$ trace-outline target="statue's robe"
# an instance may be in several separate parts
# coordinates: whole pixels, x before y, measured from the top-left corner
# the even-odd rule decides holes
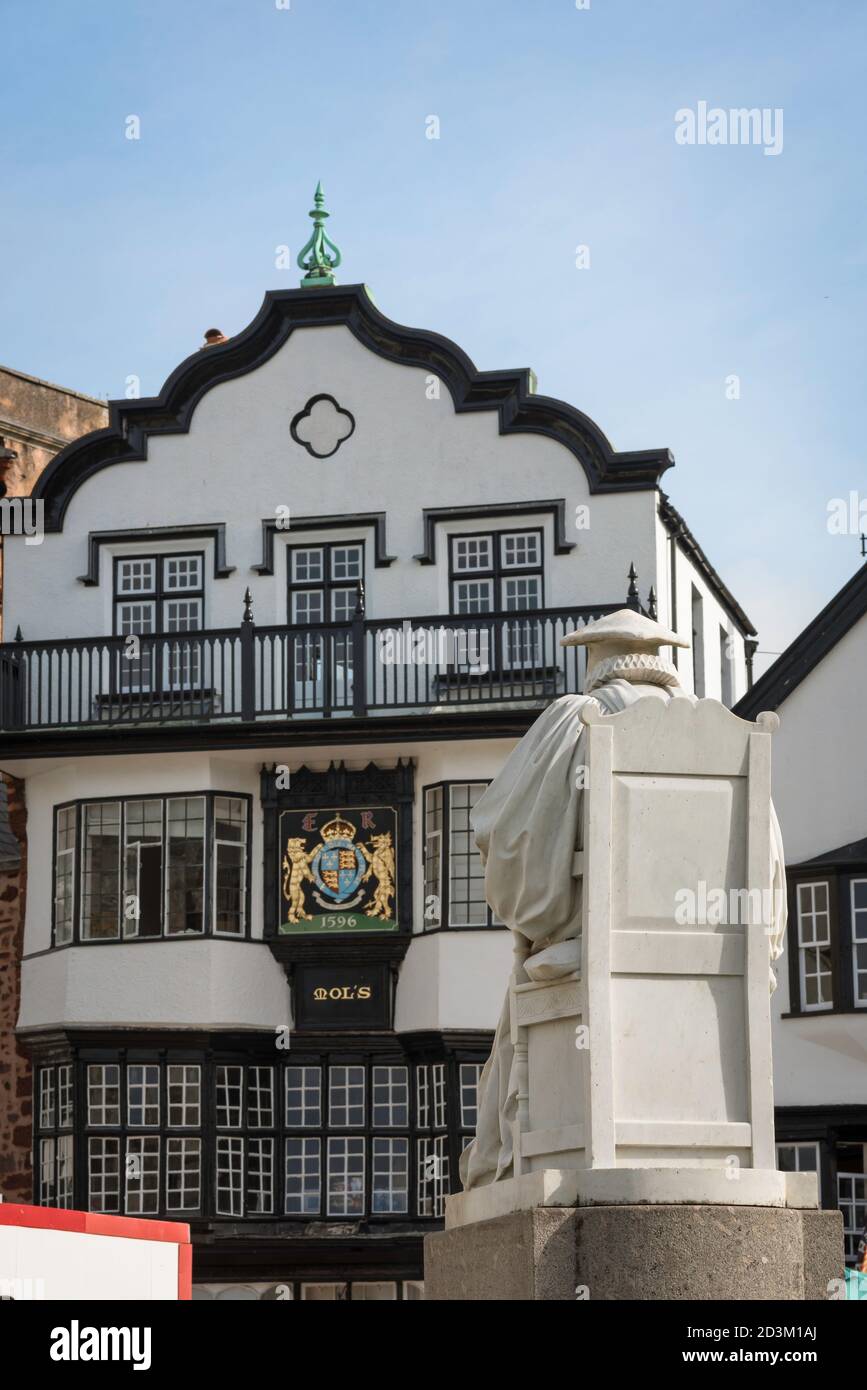
[[[474,808],[472,822],[485,871],[486,898],[494,914],[513,931],[516,963],[530,980],[556,979],[580,968],[582,885],[572,874],[574,853],[582,846],[583,778],[586,730],[580,719],[581,709],[590,701],[607,713],[616,713],[646,696],[661,699],[696,699],[679,688],[614,679],[588,695],[565,695],[551,704],[528,731]],[[512,1126],[517,1110],[517,1084],[513,1073],[514,1051],[510,1036],[510,1006],[507,992],[490,1055],[479,1082],[477,1135],[461,1156],[460,1173],[465,1190],[512,1176]],[[772,808],[772,849],[775,919],[771,936],[771,959],[781,954],[786,922],[784,861],[779,827]]]

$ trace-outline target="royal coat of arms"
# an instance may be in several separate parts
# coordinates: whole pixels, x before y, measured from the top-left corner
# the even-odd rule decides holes
[[[281,842],[283,846],[281,933],[328,931],[374,931],[397,930],[395,845],[397,816],[393,807],[381,807],[347,811],[285,811],[280,818]]]

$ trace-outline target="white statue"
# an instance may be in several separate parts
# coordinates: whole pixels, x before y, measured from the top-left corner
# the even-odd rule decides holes
[[[686,702],[683,724],[686,744],[697,740],[688,724],[693,710],[707,732],[703,740],[713,746],[717,729],[732,730],[733,746],[752,729],[713,701],[699,702],[680,687],[676,666],[659,655],[660,647],[689,645],[656,622],[625,608],[565,637],[562,644],[587,646],[585,695],[562,697],[548,707],[518,745],[473,811],[474,836],[485,866],[486,898],[493,911],[514,933],[516,971],[480,1083],[477,1134],[460,1161],[464,1189],[476,1189],[530,1170],[534,1162],[513,1161],[516,1129],[534,1129],[540,1167],[593,1167],[589,1138],[581,1138],[582,1124],[589,1130],[590,1118],[580,1108],[563,1121],[575,1087],[570,1081],[558,1100],[558,1055],[569,1068],[575,1060],[550,1039],[537,1047],[538,1065],[551,1071],[551,1082],[536,1080],[537,1089],[552,1092],[537,1101],[535,1122],[529,1125],[528,1082],[532,1090],[533,1062],[528,1066],[526,1045],[516,1050],[515,984],[523,991],[521,1007],[553,1007],[528,996],[553,981],[574,982],[581,1007],[554,1006],[551,1016],[587,1017],[590,970],[581,971],[582,897],[589,888],[575,868],[583,849],[588,723],[624,711],[641,700]],[[734,1100],[735,1090],[721,1063],[715,1078],[723,1120],[735,1120],[743,1109],[744,1123],[709,1124],[699,1105],[693,1114],[683,1110],[680,1123],[693,1123],[695,1164],[719,1165],[713,1145],[728,1145],[752,1167],[774,1168],[773,1157],[768,1158],[768,1135],[772,1120],[769,1019],[766,1058],[758,1066],[759,1042],[753,1043],[753,1102]],[[764,936],[764,968],[781,953],[786,922],[782,843],[772,807],[768,834],[769,789],[765,801],[764,842],[771,861],[765,880],[774,884],[774,917]],[[716,963],[696,986],[704,1033],[713,1032],[715,989],[728,987],[713,976],[736,975],[739,969]],[[747,953],[746,938],[710,942],[697,935],[676,941],[677,949]],[[611,1166],[655,1163],[653,1149],[616,1149],[611,1092]],[[544,1154],[542,1135],[572,1135],[579,1154],[562,1163]],[[648,974],[649,1013],[666,1010]],[[651,1134],[636,1122],[621,1127],[623,1133]],[[672,1125],[657,1124],[661,1144],[671,1137]],[[631,949],[642,932],[620,933]],[[713,1038],[710,1071],[714,1070],[713,1050],[727,1045]],[[761,1113],[751,1142],[749,1120]],[[738,1000],[734,1000],[734,1036],[738,1031]],[[655,705],[644,707],[653,729]],[[662,949],[661,935],[648,949]],[[755,1032],[761,1037],[766,1024],[763,1019]],[[626,872],[616,862],[613,873]]]

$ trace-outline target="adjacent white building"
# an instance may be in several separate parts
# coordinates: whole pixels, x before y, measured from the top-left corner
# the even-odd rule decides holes
[[[659,486],[669,451],[616,452],[596,425],[573,406],[535,394],[529,372],[479,372],[453,342],[388,320],[362,286],[338,287],[324,281],[270,294],[246,331],[186,358],[154,399],[111,403],[109,427],[75,441],[46,468],[33,492],[46,520],[42,545],[6,538],[4,631],[23,638],[0,649],[0,768],[26,780],[29,860],[19,1033],[36,1067],[35,1200],[123,1214],[189,1218],[195,1235],[194,1279],[201,1291],[314,1299],[420,1297],[422,1240],[457,1185],[457,1156],[475,1124],[475,1090],[510,970],[511,940],[486,907],[468,819],[474,801],[547,700],[582,687],[583,651],[558,645],[562,633],[626,602],[653,611],[697,646],[680,659],[685,686],[732,703],[747,693],[754,629]]]
[[[778,967],[779,986],[773,998],[776,1123],[780,1167],[818,1171],[822,1205],[843,1211],[847,1259],[852,1261],[867,1218],[867,802],[867,763],[864,734],[864,692],[867,681],[867,569],[864,565],[816,617],[739,703],[735,712],[749,718],[766,709],[779,711],[781,726],[774,739],[774,794],[786,851],[789,892],[789,922],[785,954]]]

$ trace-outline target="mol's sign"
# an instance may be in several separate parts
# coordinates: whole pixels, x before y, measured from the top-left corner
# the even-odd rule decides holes
[[[397,813],[394,807],[370,807],[283,811],[279,818],[279,840],[281,852],[281,908],[279,930],[282,935],[318,932],[377,932],[397,930],[396,848],[397,836]]]

